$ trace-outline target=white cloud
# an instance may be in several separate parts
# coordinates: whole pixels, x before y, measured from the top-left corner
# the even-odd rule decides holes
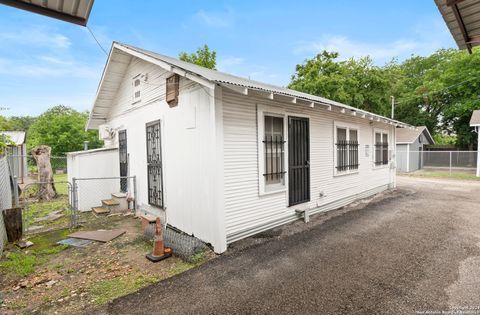
[[[393,57],[401,57],[412,53],[419,48],[420,43],[414,41],[402,40],[398,40],[391,43],[381,44],[353,41],[345,36],[340,36],[326,36],[319,40],[307,42],[300,42],[298,47],[293,51],[298,54],[310,54],[317,53],[323,50],[339,52],[342,59],[346,59],[352,57],[357,57],[369,55],[377,62],[384,62],[389,60]]]
[[[272,84],[283,85],[285,84],[280,75],[276,73],[271,71],[268,67],[249,62],[242,57],[230,56],[223,57],[219,57],[217,64],[217,70],[228,73],[253,80]]]
[[[9,43],[33,46],[47,46],[52,48],[61,49],[66,49],[71,46],[71,42],[69,38],[57,32],[51,30],[44,27],[37,27],[26,28],[17,32],[0,32],[0,40],[5,44]]]
[[[225,72],[229,72],[229,68],[236,66],[244,62],[244,59],[240,57],[228,56],[221,58],[217,61],[217,66],[218,70]]]
[[[436,20],[430,20],[426,19],[413,27],[410,31],[406,30],[404,34],[409,34],[409,38],[400,38],[389,41],[376,40],[376,42],[355,40],[343,35],[325,35],[316,39],[299,41],[293,51],[296,54],[301,55],[310,56],[323,50],[339,52],[340,58],[345,59],[370,55],[376,64],[381,64],[387,62],[396,57],[400,60],[404,60],[412,55],[429,55],[439,48],[451,46],[452,41],[449,33],[444,30],[445,26]]]
[[[98,65],[87,65],[78,63],[59,60],[53,57],[43,57],[48,59],[46,63],[41,63],[29,60],[5,59],[0,58],[0,74],[7,74],[11,76],[28,77],[28,78],[39,77],[69,77],[93,79],[98,77],[99,69],[102,68]],[[53,67],[52,63],[56,63]]]
[[[199,21],[207,26],[211,27],[220,28],[228,27],[233,25],[235,18],[234,13],[232,9],[227,9],[223,11],[210,11],[200,10],[194,15],[195,19],[199,20]]]

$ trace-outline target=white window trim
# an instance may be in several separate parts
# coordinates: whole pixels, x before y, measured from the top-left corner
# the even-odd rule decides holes
[[[342,128],[347,129],[347,139],[348,141],[350,136],[349,132],[351,128],[357,131],[357,140],[359,144],[359,150],[360,148],[360,130],[359,125],[340,121],[334,121],[333,132],[333,154],[334,158],[333,173],[334,177],[360,173],[359,172],[360,166],[355,170],[338,171],[337,167],[337,149],[336,145],[337,141],[337,128]],[[359,161],[358,162],[360,165],[360,158],[360,154],[358,154]]]
[[[261,105],[257,105],[257,124],[258,168],[259,195],[268,195],[287,191],[288,183],[287,179],[288,175],[287,171],[288,165],[288,153],[287,155],[288,145],[287,139],[288,131],[288,116],[286,112],[280,108]],[[265,172],[265,151],[263,143],[265,130],[265,123],[264,116],[274,116],[283,118],[284,127],[283,125],[284,149],[284,178],[283,183],[279,184],[269,185],[268,190],[266,183],[264,174]]]
[[[391,145],[390,137],[390,133],[387,129],[374,128],[373,131],[373,139],[372,144],[373,142],[372,149],[372,161],[373,169],[382,169],[389,168],[391,160],[388,156],[388,151],[390,151]],[[388,143],[387,152],[387,160],[388,158],[387,164],[377,165],[376,164],[375,148],[376,140],[375,135],[376,137],[376,133],[382,133],[382,137],[383,139],[383,134],[387,134]]]
[[[131,83],[132,87],[132,105],[134,105],[140,103],[142,99],[142,73],[140,73],[132,77]],[[140,97],[137,99],[136,100],[135,95],[138,90],[140,93]],[[140,83],[137,88],[136,86],[135,88],[135,82],[137,79],[141,82]]]

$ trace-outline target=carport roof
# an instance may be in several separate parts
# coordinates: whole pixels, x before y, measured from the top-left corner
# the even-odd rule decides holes
[[[441,13],[446,24],[460,49],[467,49],[471,54],[472,47],[475,46],[480,45],[480,0],[435,0],[436,5]]]
[[[433,139],[426,126],[419,126],[414,129],[404,128],[397,128],[396,133],[396,143],[399,144],[409,144],[415,142],[418,137],[423,133],[425,132],[425,135],[433,145],[435,143]]]
[[[480,110],[477,110],[473,111],[470,122],[470,126],[480,126]]]
[[[35,13],[53,18],[76,24],[86,26],[94,1],[95,0],[0,0],[0,4],[6,5]]]

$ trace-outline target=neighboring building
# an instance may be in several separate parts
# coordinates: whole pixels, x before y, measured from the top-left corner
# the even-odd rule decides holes
[[[426,145],[436,144],[433,139],[426,126],[420,126],[413,129],[407,128],[398,128],[396,134],[396,163],[397,171],[402,172],[411,172],[422,168],[423,164],[423,152]]]
[[[27,159],[26,132],[22,131],[0,131],[0,136],[7,136],[15,144],[8,148],[7,148],[6,152],[8,156],[9,165],[11,169],[12,174],[17,177],[19,183],[23,183],[28,174]]]
[[[111,156],[111,150],[96,150],[90,153],[101,163],[89,162],[87,167],[69,167],[77,170],[68,176],[82,177],[84,172],[95,175],[96,169],[104,176],[136,175],[137,204],[141,211],[162,216],[168,224],[213,245],[215,252],[220,253],[226,250],[229,243],[301,218],[299,212],[307,210],[311,214],[334,209],[395,186],[395,127],[411,127],[403,123],[320,97],[246,79],[208,69],[124,44],[114,43],[110,52],[87,125],[87,129],[98,129],[108,148],[118,148],[115,158]],[[88,159],[89,150],[69,155],[69,162],[76,158],[75,165],[85,165],[78,159]],[[122,183],[116,182],[111,191],[118,190]],[[131,191],[132,187],[123,187],[119,190]]]
[[[480,149],[480,110],[477,110],[473,111],[472,116],[470,122],[470,126],[475,128],[475,130],[477,133],[478,138],[477,145],[477,163],[476,176],[480,177]]]

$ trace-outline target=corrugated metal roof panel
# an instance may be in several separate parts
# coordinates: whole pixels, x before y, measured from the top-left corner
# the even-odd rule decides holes
[[[1,136],[2,135],[5,135],[9,137],[11,141],[13,141],[16,145],[20,145],[25,143],[25,137],[26,133],[23,131],[0,131]]]
[[[465,27],[467,34],[470,39],[480,36],[480,0],[464,0],[457,3],[458,10]],[[447,6],[447,0],[434,0],[456,42],[460,49],[467,49],[467,44],[463,36],[458,22],[453,11],[452,6]],[[480,45],[480,42],[473,42],[472,46]]]
[[[170,57],[122,43],[114,42],[110,55],[109,63],[114,63],[117,54],[123,54],[127,53],[134,54],[140,58],[151,59],[147,60],[151,62],[153,60],[181,70],[198,78],[219,84],[237,86],[259,91],[267,92],[299,99],[304,101],[338,107],[349,110],[356,113],[369,115],[378,119],[397,124],[406,127],[411,127],[401,122],[379,115],[372,113],[341,103],[321,97],[285,88],[248,79],[206,68]],[[92,112],[93,115],[102,112],[97,110],[98,101],[103,98],[103,84],[101,84]],[[117,64],[115,68],[119,69],[116,75],[114,82],[118,86],[123,77],[118,73],[127,68],[126,66]],[[111,75],[109,72],[113,69],[106,69],[110,66],[107,64],[102,81],[108,80]],[[87,128],[98,126],[98,123],[91,124],[91,118],[87,124]]]
[[[90,13],[93,6],[94,0],[0,0],[0,4],[3,4],[35,13],[73,23],[85,26],[87,24]]]

